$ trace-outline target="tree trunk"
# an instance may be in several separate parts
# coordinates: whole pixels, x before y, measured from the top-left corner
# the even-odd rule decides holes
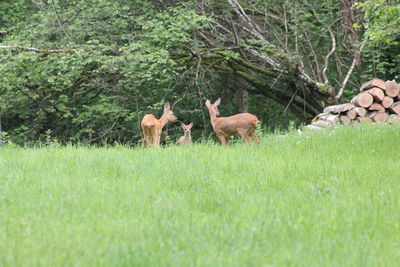
[[[384,108],[389,108],[394,102],[393,98],[388,96],[385,96],[382,101],[381,103]]]
[[[341,123],[347,126],[348,125],[350,125],[351,121],[351,120],[348,116],[344,115],[341,115],[340,118]]]
[[[369,106],[368,110],[373,111],[385,111],[385,107],[384,107],[380,104],[376,103],[373,103],[373,104]]]
[[[326,107],[323,112],[324,113],[339,113],[347,111],[355,107],[353,104],[347,103],[349,104],[343,104],[331,106]]]
[[[350,110],[346,112],[346,114],[349,118],[351,120],[355,119],[357,115],[357,112],[354,110]]]
[[[398,94],[396,97],[397,100],[400,101],[400,90]],[[398,85],[399,89],[400,87],[400,82]]]
[[[389,109],[391,112],[397,115],[400,115],[400,101],[397,101],[399,102],[395,102],[394,105],[393,103]]]
[[[311,124],[311,125],[321,127],[328,127],[333,125],[332,123],[327,121],[321,120],[316,120],[318,121],[313,121]]]
[[[360,92],[374,87],[378,87],[384,90],[386,89],[386,84],[383,80],[374,78],[376,79],[374,79],[372,80],[363,84],[360,89]]]
[[[238,112],[241,113],[247,113],[248,111],[248,91],[244,89],[239,89],[236,95],[237,95],[238,108]]]
[[[372,95],[366,92],[363,92],[359,94],[352,99],[351,102],[353,104],[356,106],[361,107],[368,107],[373,103],[373,99]]]
[[[362,107],[356,107],[352,110],[355,110],[359,117],[365,117],[366,113],[366,109]]]
[[[322,114],[323,115],[319,116],[319,119],[325,121],[332,123],[330,124],[335,124],[339,122],[340,120],[338,115]]]
[[[376,100],[380,102],[381,101],[382,101],[385,95],[384,91],[381,89],[377,87],[373,87],[375,88],[372,88],[366,91],[367,92],[371,94],[374,98]]]
[[[373,121],[378,122],[385,122],[387,119],[388,118],[388,114],[386,112],[380,111],[376,111],[371,113],[370,112],[369,116]]]
[[[359,38],[359,29],[358,29],[352,26],[357,22],[359,22],[354,18],[358,17],[353,14],[358,11],[354,7],[355,2],[356,4],[356,0],[341,0],[342,5],[341,10],[343,12],[340,12],[343,18],[344,22],[344,28],[348,31],[347,35],[350,42],[353,47],[355,48]],[[360,66],[361,60],[360,54],[356,51],[354,51],[354,57],[356,61],[356,63],[355,61],[356,66]],[[357,49],[352,49],[355,50]]]
[[[390,81],[386,82],[386,87],[385,92],[387,96],[394,97],[398,96],[400,89],[397,83],[393,81]]]

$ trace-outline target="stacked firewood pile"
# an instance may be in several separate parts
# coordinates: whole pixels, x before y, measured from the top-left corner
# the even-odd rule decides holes
[[[307,127],[316,129],[335,125],[340,123],[346,125],[368,122],[393,123],[400,122],[400,84],[398,84],[394,81],[384,81],[380,79],[374,79],[361,86],[359,94],[352,99],[350,103],[331,106],[326,107],[323,112],[315,117],[310,125],[307,126]]]

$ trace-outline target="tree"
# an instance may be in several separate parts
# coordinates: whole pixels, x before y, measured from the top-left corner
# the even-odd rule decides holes
[[[341,9],[340,2],[334,1],[241,1],[231,0],[221,1],[197,2],[198,13],[214,18],[211,27],[197,31],[197,38],[203,42],[196,50],[191,50],[192,58],[207,69],[233,73],[249,83],[251,90],[254,94],[260,94],[272,99],[289,110],[302,120],[309,120],[321,111],[325,103],[331,103],[340,99],[350,76],[345,74],[353,72],[355,62],[359,57],[358,53],[359,37],[349,44],[345,37],[347,33],[342,28],[344,17],[337,16]],[[335,87],[339,89],[339,93],[335,94]]]
[[[258,115],[265,127],[283,127],[288,125],[290,120],[309,121],[329,103],[348,100],[362,82],[374,76],[393,79],[398,71],[399,54],[397,46],[377,47],[363,37],[363,14],[365,7],[356,10],[354,0],[328,1],[306,0],[291,1],[263,0],[192,0],[188,1],[98,0],[95,5],[89,0],[17,0],[5,1],[0,6],[0,72],[0,106],[4,129],[18,142],[45,140],[50,128],[54,137],[63,142],[75,142],[92,143],[109,142],[135,143],[141,139],[139,123],[145,113],[160,115],[165,101],[172,101],[177,116],[185,123],[194,122],[193,138],[206,137],[212,132],[204,105],[205,98],[213,100],[222,97],[221,115],[228,115],[247,110]],[[169,136],[180,135],[179,126],[170,125],[167,131]],[[366,6],[375,1],[364,1]]]
[[[356,6],[364,11],[366,20],[365,22],[366,34],[374,43],[386,43],[395,45],[399,44],[400,40],[400,2],[397,0],[369,0],[362,2],[358,2]]]
[[[3,114],[3,127],[19,142],[44,139],[48,129],[52,129],[52,135],[63,142],[81,142],[94,143],[106,140],[126,143],[135,142],[141,138],[139,121],[146,112],[158,114],[164,102],[178,100],[175,91],[184,81],[180,78],[184,69],[171,56],[172,51],[178,51],[184,46],[191,42],[191,31],[199,28],[209,19],[198,15],[189,8],[178,6],[166,7],[159,11],[159,6],[147,1],[100,0],[95,7],[90,5],[91,1],[34,1],[36,5],[27,11],[32,16],[24,17],[13,25],[9,24],[8,33],[0,45],[0,70],[2,74],[0,78],[0,107]]]

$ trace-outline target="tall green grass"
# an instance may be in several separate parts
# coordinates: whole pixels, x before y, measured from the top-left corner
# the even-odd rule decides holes
[[[290,133],[285,137],[273,135],[263,137],[261,147],[238,144],[225,148],[210,144],[200,144],[189,147],[172,146],[160,149],[128,148],[54,147],[31,149],[4,147],[0,150],[0,266],[396,266],[400,261],[400,126],[361,126],[298,134]]]

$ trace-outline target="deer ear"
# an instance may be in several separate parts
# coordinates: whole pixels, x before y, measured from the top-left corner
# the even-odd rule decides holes
[[[221,98],[219,98],[215,101],[214,105],[217,106],[221,103]]]
[[[208,108],[210,105],[210,101],[207,99],[205,103],[205,104]]]
[[[185,124],[181,123],[181,126],[184,130],[185,128]]]
[[[166,111],[170,109],[170,104],[168,101],[164,106],[164,111]]]
[[[193,123],[192,122],[188,125],[188,126],[190,130],[193,126]]]

